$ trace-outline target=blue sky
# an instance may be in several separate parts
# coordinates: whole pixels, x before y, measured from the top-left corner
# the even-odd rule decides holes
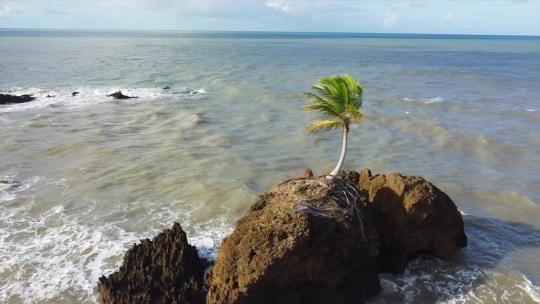
[[[159,0],[0,0],[0,28],[109,29],[186,30],[277,31],[353,32],[392,33],[444,33],[467,34],[511,34],[540,35],[540,0],[345,0]]]

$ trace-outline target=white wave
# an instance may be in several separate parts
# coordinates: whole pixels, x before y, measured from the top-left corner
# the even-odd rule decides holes
[[[26,205],[14,207],[0,206],[0,252],[0,273],[9,275],[3,278],[0,294],[0,303],[18,302],[31,303],[66,297],[74,298],[79,302],[100,302],[95,287],[100,276],[109,274],[117,270],[127,249],[142,239],[155,237],[162,229],[169,228],[175,220],[180,223],[188,235],[189,242],[197,248],[201,256],[211,260],[215,259],[217,248],[222,240],[232,229],[232,225],[223,218],[216,218],[206,221],[195,221],[192,217],[193,212],[199,208],[176,202],[164,203],[146,203],[136,202],[121,204],[119,214],[132,212],[134,207],[144,205],[147,210],[143,222],[155,224],[141,232],[128,231],[123,225],[131,225],[123,216],[119,216],[117,221],[105,221],[95,218],[96,212],[100,207],[98,202],[84,204],[73,213],[73,206],[61,204],[55,205],[36,215],[33,206],[42,203],[29,199]]]
[[[540,287],[533,284],[529,279],[524,276],[523,277],[523,282],[522,284],[518,284],[515,286],[519,288],[522,290],[531,298],[534,303],[540,303]]]
[[[0,176],[0,180],[3,181],[0,185],[0,203],[9,201],[13,200],[17,197],[17,193],[24,191],[28,189],[40,181],[41,178],[38,176],[22,181],[18,181],[16,176]]]
[[[195,89],[183,88],[166,90],[159,88],[131,88],[109,87],[94,88],[92,87],[83,87],[68,89],[53,89],[33,87],[26,88],[16,87],[7,89],[0,89],[0,93],[18,95],[28,94],[37,98],[33,101],[25,103],[0,106],[0,113],[32,110],[49,107],[63,107],[69,109],[77,108],[109,102],[115,101],[125,103],[140,102],[156,100],[167,98],[176,99],[198,99],[203,98],[208,92],[204,89]],[[134,99],[117,100],[107,95],[120,90],[125,95],[139,97]],[[77,96],[72,96],[72,92],[78,92]]]
[[[433,103],[437,103],[444,102],[445,100],[444,98],[440,97],[435,97],[424,101],[424,103],[428,104]]]

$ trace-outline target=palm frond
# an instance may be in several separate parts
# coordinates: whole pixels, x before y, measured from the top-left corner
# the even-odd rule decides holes
[[[346,108],[346,115],[349,119],[350,117],[351,122],[356,122],[360,121],[363,117],[362,113],[360,112],[358,108],[357,108],[353,105],[347,105]]]
[[[312,104],[305,106],[304,109],[320,112],[326,116],[335,119],[333,120],[324,121],[328,123],[331,121],[341,123],[341,127],[345,127],[349,124],[361,120],[362,116],[359,110],[362,104],[363,90],[363,86],[352,77],[348,75],[333,76],[320,79],[320,81],[312,86],[313,92],[303,94],[310,100]],[[321,127],[320,130],[329,129],[331,127]]]
[[[342,115],[338,113],[332,108],[325,105],[317,104],[311,104],[309,105],[305,105],[304,108],[305,109],[307,110],[320,112],[330,117],[334,117],[338,118],[343,119]]]
[[[324,120],[322,121],[317,121],[312,123],[308,128],[308,132],[311,134],[326,130],[343,128],[345,127],[345,123],[341,120]]]

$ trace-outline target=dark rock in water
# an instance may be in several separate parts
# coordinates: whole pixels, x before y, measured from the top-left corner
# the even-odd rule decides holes
[[[363,194],[368,198],[374,221],[381,238],[381,250],[380,263],[382,270],[394,273],[402,273],[410,260],[420,253],[429,253],[442,258],[449,258],[458,248],[467,246],[467,238],[464,232],[464,226],[462,216],[453,202],[446,194],[422,178],[414,176],[406,176],[396,173],[387,176],[383,175],[372,176],[368,168],[361,171],[360,188]]]
[[[167,90],[172,89],[168,86],[167,86],[162,89]]]
[[[199,91],[197,90],[192,89],[188,88],[185,90],[180,92],[181,94],[190,95],[195,95],[199,93]]]
[[[56,96],[54,95],[49,95],[49,94],[45,97],[48,98],[52,98]]]
[[[14,95],[6,94],[0,94],[0,105],[12,104],[16,104],[29,102],[34,100],[36,97],[26,94],[18,96]]]
[[[378,276],[377,259],[379,252],[378,234],[370,220],[357,206],[363,204],[359,201],[358,172],[347,175],[342,175],[329,187],[325,185],[324,178],[316,179],[300,179],[284,182],[261,196],[244,217],[237,222],[234,232],[223,241],[215,264],[208,278],[208,288],[207,303],[215,304],[220,303],[361,303],[378,292],[380,288]]]
[[[74,97],[78,95],[79,93],[80,92],[75,91],[73,92],[72,93],[72,97]]]
[[[3,189],[9,191],[14,191],[18,190],[21,186],[21,183],[18,181],[14,181],[2,180],[1,179],[0,184],[7,185],[7,186],[8,187]]]
[[[188,244],[186,236],[180,225],[175,223],[173,227],[161,233],[152,240],[145,240],[131,248],[125,255],[123,264],[118,271],[107,277],[100,277],[98,284],[98,289],[105,304],[130,304],[135,303],[139,304],[154,303],[166,304],[171,303],[204,303],[203,278],[204,269],[195,248]]]
[[[118,91],[111,94],[107,95],[107,97],[112,97],[116,99],[125,99],[138,98],[134,96],[129,96],[125,95],[120,91]]]

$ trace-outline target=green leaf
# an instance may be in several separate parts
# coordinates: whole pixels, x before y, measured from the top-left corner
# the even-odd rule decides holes
[[[317,121],[312,123],[308,128],[308,132],[311,134],[326,130],[344,128],[346,125],[343,121],[339,120],[325,120],[323,121]]]
[[[312,104],[304,106],[304,109],[319,112],[332,120],[322,121],[325,123],[317,122],[310,126],[311,133],[333,128],[338,125],[345,128],[350,123],[358,122],[362,119],[362,115],[359,109],[362,105],[363,91],[363,86],[351,76],[346,75],[340,76],[332,76],[320,79],[320,81],[312,86],[313,92],[309,92],[304,94],[311,102]]]

